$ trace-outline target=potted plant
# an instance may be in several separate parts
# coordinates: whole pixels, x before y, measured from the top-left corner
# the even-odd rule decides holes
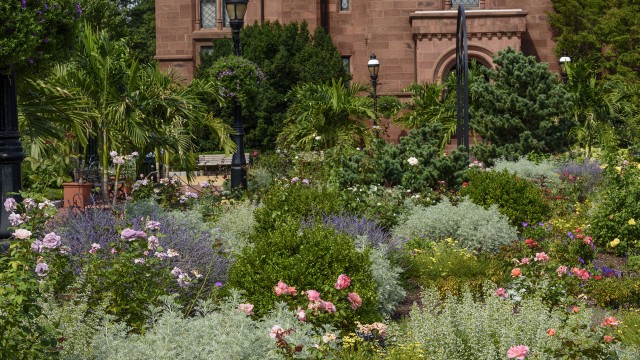
[[[93,187],[93,183],[86,182],[84,175],[84,167],[83,169],[84,162],[78,154],[71,156],[75,161],[74,178],[74,182],[67,182],[62,184],[63,190],[64,207],[78,207],[83,208],[91,201],[91,192]]]

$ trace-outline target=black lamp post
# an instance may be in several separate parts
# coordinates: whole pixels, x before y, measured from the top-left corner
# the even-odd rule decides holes
[[[370,75],[373,90],[374,108],[375,117],[374,118],[374,126],[378,126],[377,115],[377,85],[378,73],[380,64],[376,57],[375,53],[372,53],[368,62],[368,68]]]
[[[0,240],[9,238],[11,234],[9,230],[8,212],[3,208],[4,201],[9,197],[13,197],[19,202],[21,197],[10,194],[21,190],[21,166],[24,155],[20,140],[20,136],[18,124],[18,118],[16,88],[16,80],[15,73],[9,74],[2,74],[0,68]],[[0,241],[0,253],[7,249]]]
[[[559,60],[559,61],[561,68],[561,78],[563,83],[566,84],[568,80],[567,65],[571,62],[571,58],[567,55],[566,50],[564,53],[563,51],[563,55]]]
[[[233,128],[235,133],[232,137],[236,145],[236,153],[232,155],[231,172],[231,187],[236,188],[240,187],[247,188],[246,165],[246,161],[243,141],[244,133],[242,118],[242,109],[238,99],[236,97],[234,107],[234,124]],[[241,56],[240,35],[241,28],[243,27],[245,13],[247,8],[248,0],[226,0],[226,7],[230,22],[235,53],[236,56]]]

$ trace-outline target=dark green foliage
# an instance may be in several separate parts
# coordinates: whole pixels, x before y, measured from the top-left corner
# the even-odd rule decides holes
[[[82,0],[84,20],[94,29],[105,30],[112,39],[126,39],[133,58],[137,58],[142,63],[150,63],[155,62],[156,43],[155,28],[155,0]]]
[[[508,217],[512,226],[520,226],[523,222],[534,223],[548,220],[551,215],[551,208],[545,201],[542,190],[529,181],[518,177],[505,169],[500,172],[475,170],[468,173],[468,186],[461,189],[461,195],[467,196],[475,203],[487,208],[491,205],[496,204],[501,212]]]
[[[328,314],[321,311],[319,316],[312,316],[312,311],[307,309],[307,320],[316,323],[329,323],[342,328],[352,327],[355,321],[366,323],[378,320],[375,286],[370,270],[371,264],[368,251],[357,252],[352,238],[331,228],[319,226],[301,228],[299,221],[280,225],[271,233],[258,233],[254,240],[255,246],[246,248],[231,268],[229,274],[228,286],[242,290],[247,301],[255,306],[254,311],[256,315],[263,316],[274,307],[275,301],[284,301],[294,309],[299,305],[305,310],[309,302],[302,291],[313,290],[320,292],[322,300],[333,302],[337,309],[336,314]],[[280,280],[297,289],[297,296],[286,295],[276,296],[274,288]],[[337,290],[333,286],[340,274],[347,274],[351,280],[351,286],[344,290]],[[349,292],[356,292],[362,298],[362,307],[352,310],[346,297]]]
[[[565,50],[573,60],[584,60],[598,65],[598,72],[613,75],[618,75],[622,78],[638,79],[639,69],[637,65],[640,60],[640,51],[636,45],[640,39],[640,19],[637,15],[640,10],[640,5],[637,1],[629,0],[617,0],[613,1],[599,0],[552,0],[554,11],[549,13],[550,23],[555,32],[557,44],[557,56],[561,55]]]
[[[244,58],[235,56],[225,56],[215,61],[211,66],[206,69],[201,70],[200,74],[206,78],[219,83],[221,95],[225,101],[225,106],[232,108],[238,100],[243,108],[251,108],[255,107],[257,98],[260,92],[262,83],[264,79],[264,74],[260,68],[254,63]]]
[[[335,177],[343,186],[377,184],[383,184],[387,186],[401,185],[407,189],[414,191],[424,191],[444,184],[449,188],[456,188],[461,185],[468,163],[465,153],[455,150],[449,155],[441,155],[440,144],[443,128],[438,124],[426,124],[422,128],[412,130],[409,135],[401,138],[400,144],[391,144],[381,141],[375,142],[369,151],[360,151],[342,158],[341,166],[336,166]],[[411,157],[415,157],[418,161],[417,165],[412,165],[407,161]]]
[[[276,21],[244,27],[241,34],[243,57],[257,64],[265,72],[265,81],[262,86],[262,91],[257,101],[257,107],[250,109],[243,109],[243,118],[247,134],[245,140],[247,148],[271,148],[283,127],[285,114],[290,102],[284,97],[294,85],[308,82],[318,84],[328,83],[331,79],[349,79],[341,60],[340,55],[330,38],[321,28],[317,28],[312,37],[306,24],[291,23],[283,25]],[[209,66],[220,57],[232,54],[230,39],[220,39],[214,43],[214,49],[209,55],[203,56],[199,71]],[[223,113],[221,117],[230,121],[231,113]]]
[[[490,165],[493,159],[502,157],[508,160],[516,160],[521,156],[534,152],[545,153],[553,153],[565,151],[571,144],[568,132],[573,123],[565,117],[571,104],[571,97],[559,82],[557,76],[549,71],[546,64],[536,62],[535,57],[528,56],[509,48],[498,53],[494,60],[497,70],[487,70],[488,81],[475,81],[470,88],[473,103],[471,124],[487,143],[478,145],[472,148],[474,156]]]
[[[397,97],[393,96],[379,96],[377,102],[378,110],[381,115],[386,118],[390,118],[396,114],[401,108],[401,104]]]
[[[38,70],[45,70],[55,62],[66,60],[72,51],[73,42],[67,40],[73,38],[78,27],[82,9],[74,0],[60,0],[49,3],[37,0],[3,0],[0,4],[0,73],[10,73],[15,70],[21,75]]]
[[[608,166],[605,172],[605,186],[590,218],[590,232],[596,244],[614,251],[621,255],[626,254],[640,254],[640,170],[635,166],[623,166],[618,169],[614,166]],[[621,242],[612,248],[609,244],[617,237]],[[634,218],[635,225],[628,222]]]
[[[302,184],[303,179],[297,179],[295,183],[282,180],[268,191],[264,198],[260,207],[256,209],[255,215],[256,219],[256,231],[262,233],[267,233],[274,230],[280,224],[291,222],[298,223],[306,217],[316,214],[325,214],[340,213],[342,209],[339,192],[330,188],[313,186]]]

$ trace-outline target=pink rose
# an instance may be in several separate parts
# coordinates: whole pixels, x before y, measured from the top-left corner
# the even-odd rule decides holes
[[[614,317],[610,316],[610,317],[603,318],[605,319],[601,322],[600,326],[605,327],[612,327],[617,326],[619,325],[619,321]]]
[[[587,280],[590,278],[590,274],[587,270],[583,269],[581,270],[579,270],[576,274],[576,276],[582,280]]]
[[[565,265],[558,267],[558,269],[556,271],[558,275],[558,276],[562,276],[563,274],[567,273],[568,269]]]
[[[508,295],[507,291],[503,288],[498,288],[495,293],[497,296],[502,298],[505,299],[509,296]]]
[[[288,287],[284,282],[280,281],[279,281],[277,285],[278,286],[274,286],[274,290],[277,296],[279,296],[283,294],[287,294],[288,292]]]
[[[549,260],[550,259],[548,255],[546,253],[542,252],[538,253],[536,253],[535,260],[536,261],[540,261],[544,262]]]
[[[530,263],[530,258],[526,257],[526,258],[521,259],[520,264],[525,265]]]
[[[527,356],[529,352],[529,348],[527,346],[523,345],[517,345],[519,346],[514,346],[509,349],[507,353],[507,357],[511,359],[523,360]]]
[[[299,321],[306,321],[306,312],[300,307],[298,307],[297,312],[297,314]]]
[[[320,299],[320,294],[318,291],[314,290],[308,290],[306,293],[309,300],[310,301],[319,301]]]
[[[334,286],[335,286],[336,289],[340,290],[348,288],[350,285],[350,279],[347,275],[343,274],[342,274],[338,277],[337,281]]]
[[[279,336],[283,331],[283,329],[282,327],[278,325],[274,325],[271,329],[270,336],[271,338],[275,338]]]
[[[327,312],[335,313],[336,312],[336,308],[334,304],[330,302],[325,302],[321,301],[319,306]]]
[[[613,336],[608,335],[604,335],[603,337],[603,341],[606,343],[610,343],[613,342],[614,338]]]
[[[351,304],[352,309],[355,310],[362,305],[362,301],[361,297],[358,294],[354,292],[350,292],[348,295],[348,299]]]
[[[238,310],[245,313],[247,315],[253,315],[253,311],[254,305],[249,303],[245,303],[247,304],[239,304],[238,306]]]
[[[583,242],[588,245],[592,245],[593,241],[591,236],[587,236],[583,239],[582,240]]]

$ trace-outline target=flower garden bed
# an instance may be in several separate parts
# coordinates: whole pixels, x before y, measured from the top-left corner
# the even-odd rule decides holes
[[[432,180],[421,169],[439,171],[432,186],[410,188],[372,183],[380,166],[368,173],[351,172],[346,164],[336,172],[337,159],[326,155],[322,161],[290,161],[282,154],[260,156],[250,171],[250,190],[238,196],[201,183],[200,192],[188,195],[173,181],[138,183],[127,203],[112,209],[87,209],[54,216],[55,208],[44,199],[7,200],[4,205],[14,226],[11,249],[1,258],[0,325],[2,347],[11,354],[25,354],[24,358],[146,359],[150,358],[201,359],[235,358],[456,359],[638,359],[640,355],[640,235],[640,209],[629,205],[640,200],[640,192],[634,188],[640,173],[639,165],[621,160],[608,166],[590,161],[499,162],[493,169],[480,170],[473,166],[460,170],[428,163],[426,158],[411,155],[401,165],[405,174],[400,184],[413,180],[427,185]]]

